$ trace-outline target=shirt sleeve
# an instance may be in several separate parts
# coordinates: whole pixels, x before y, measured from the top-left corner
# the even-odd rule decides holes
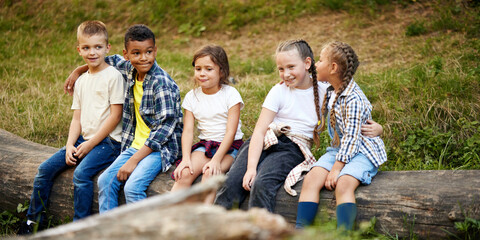
[[[72,110],[81,109],[80,92],[81,86],[80,88],[81,82],[81,75],[80,78],[75,82],[74,89],[73,99],[71,108]]]
[[[347,97],[345,105],[345,116],[343,116],[344,125],[344,129],[343,136],[341,139],[340,148],[338,153],[336,156],[336,160],[346,163],[349,163],[352,158],[359,152],[360,143],[361,139],[361,127],[362,123],[361,121],[363,112],[365,107],[362,101],[355,97],[349,98]]]
[[[169,140],[174,133],[177,124],[181,124],[179,121],[181,114],[182,113],[177,111],[177,107],[180,103],[180,97],[177,90],[171,89],[165,87],[157,87],[154,96],[154,113],[149,113],[154,115],[153,119],[151,123],[151,131],[149,136],[146,140],[145,145],[149,147],[155,151],[160,151],[162,146]]]
[[[124,85],[123,77],[118,71],[114,71],[115,74],[112,74],[111,81],[109,82],[110,104],[123,104],[125,99],[124,98]]]
[[[267,95],[262,106],[263,107],[268,109],[274,112],[278,113],[278,112],[280,108],[280,101],[278,101],[279,97],[281,94],[280,89],[281,91],[281,86],[277,84],[273,87],[272,88]]]
[[[130,66],[131,68],[131,63],[123,58],[121,55],[115,54],[116,55],[106,56],[105,58],[105,62],[111,66],[115,67],[122,75],[125,82],[127,80],[127,76]]]
[[[195,90],[190,90],[186,95],[184,99],[182,104],[182,108],[184,108],[186,110],[193,112],[192,110],[193,108],[192,103],[192,99],[193,91]]]
[[[229,87],[230,90],[227,93],[228,99],[228,109],[229,109],[239,103],[240,103],[240,110],[242,110],[244,106],[244,103],[240,94],[234,87]]]

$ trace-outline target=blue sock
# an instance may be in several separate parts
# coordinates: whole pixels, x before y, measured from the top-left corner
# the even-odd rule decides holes
[[[296,228],[298,229],[302,229],[306,226],[312,224],[317,212],[319,203],[314,202],[299,202],[298,205],[297,211]]]
[[[346,230],[352,230],[356,218],[357,212],[357,207],[355,203],[345,203],[338,205],[336,209],[337,221],[337,229],[343,228]]]

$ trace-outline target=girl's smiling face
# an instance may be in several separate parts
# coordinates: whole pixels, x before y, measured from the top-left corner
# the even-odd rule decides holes
[[[205,56],[196,59],[194,69],[194,76],[195,80],[199,85],[202,89],[203,93],[208,94],[214,94],[220,90],[220,67],[211,60],[210,56]]]
[[[312,82],[309,76],[308,70],[311,64],[311,59],[308,57],[304,60],[301,59],[300,55],[296,49],[291,49],[293,50],[284,51],[277,53],[276,58],[276,62],[278,71],[280,77],[288,87],[293,88],[303,89],[307,89],[312,86]]]

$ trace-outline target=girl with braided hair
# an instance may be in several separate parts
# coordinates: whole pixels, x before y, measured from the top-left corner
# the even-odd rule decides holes
[[[314,131],[320,119],[320,110],[328,85],[317,81],[317,76],[312,50],[305,40],[290,40],[279,44],[276,51],[276,63],[278,72],[283,84],[277,84],[270,91],[265,99],[251,139],[246,141],[240,149],[236,158],[227,175],[227,179],[223,187],[218,191],[215,203],[230,209],[234,203],[240,205],[250,192],[248,207],[255,207],[266,208],[270,213],[274,211],[277,193],[282,184],[289,194],[296,195],[295,191],[291,188],[301,177],[301,173],[309,168],[316,161],[310,150],[312,142],[318,143],[318,135]],[[375,129],[382,128],[377,123],[370,125]]]
[[[313,52],[307,42],[303,40],[290,40],[279,44],[276,51],[276,64],[279,75],[284,84],[276,84],[270,91],[265,99],[251,139],[246,141],[240,149],[236,158],[227,175],[227,179],[223,187],[218,191],[215,203],[230,209],[234,204],[241,204],[250,191],[248,207],[261,207],[273,212],[275,207],[276,194],[285,181],[290,171],[307,159],[314,159],[309,150],[313,139],[317,141],[318,136],[314,133],[314,129],[317,124],[320,114],[320,107],[328,84],[316,82],[316,72],[314,64]]]
[[[340,42],[332,42],[325,45],[321,52],[319,60],[316,64],[317,76],[318,81],[330,83],[324,98],[321,122],[318,131],[323,131],[328,123],[328,131],[332,140],[331,146],[327,147],[327,151],[313,166],[309,173],[305,176],[298,205],[296,227],[301,228],[312,223],[317,212],[320,190],[324,187],[329,190],[334,190],[337,203],[336,213],[337,217],[337,228],[352,229],[356,216],[356,208],[354,191],[361,184],[368,185],[377,173],[378,167],[387,160],[384,144],[380,137],[368,137],[361,133],[361,126],[371,120],[372,106],[360,88],[352,78],[359,64],[358,57],[354,51],[348,44]]]

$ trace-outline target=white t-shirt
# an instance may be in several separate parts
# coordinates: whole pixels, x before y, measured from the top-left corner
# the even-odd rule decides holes
[[[185,97],[182,106],[185,109],[193,113],[194,116],[197,121],[197,127],[200,132],[199,139],[210,141],[222,142],[226,132],[228,114],[228,110],[239,102],[243,110],[244,104],[240,94],[235,88],[228,85],[223,85],[217,93],[210,95],[202,93],[201,86],[188,92]],[[243,133],[241,130],[241,122],[240,120],[238,126],[234,140],[242,139]]]
[[[306,89],[289,88],[284,84],[277,84],[269,92],[263,104],[263,107],[277,113],[273,121],[276,123],[283,123],[289,125],[292,133],[305,135],[310,138],[313,138],[313,132],[314,128],[318,122],[318,119],[316,113],[313,91],[313,87]],[[326,89],[329,85],[319,82],[318,83],[320,109],[323,102]]]
[[[97,73],[93,74],[87,72],[81,75],[75,83],[73,99],[73,103],[71,109],[81,109],[81,123],[82,131],[81,133],[85,140],[91,139],[97,132],[110,114],[110,104],[124,104],[124,82],[123,77],[120,72],[110,65],[109,67]],[[108,135],[120,143],[121,139],[122,121],[120,121],[116,128]]]

